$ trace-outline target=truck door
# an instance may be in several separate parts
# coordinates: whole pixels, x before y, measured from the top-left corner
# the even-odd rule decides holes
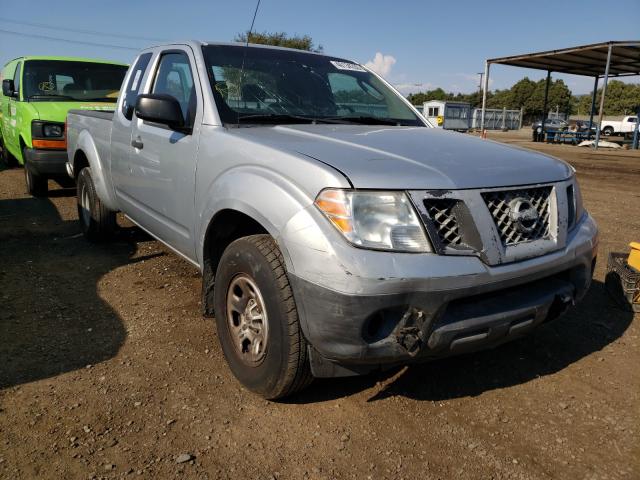
[[[148,93],[172,95],[180,104],[185,123],[192,130],[188,133],[175,131],[166,126],[140,120],[134,114],[131,143],[133,148],[130,158],[131,178],[125,193],[131,206],[132,218],[142,226],[152,232],[179,252],[191,259],[195,259],[194,224],[194,195],[196,163],[202,112],[202,93],[197,78],[193,54],[189,48],[165,50],[159,56]]]
[[[126,79],[126,83],[123,87],[121,103],[114,113],[112,125],[111,142],[111,174],[115,188],[115,193],[120,202],[129,205],[127,193],[131,190],[132,176],[130,158],[133,152],[133,148],[131,144],[134,110],[138,94],[146,83],[149,76],[148,71],[152,53],[147,52],[140,55],[131,68]]]

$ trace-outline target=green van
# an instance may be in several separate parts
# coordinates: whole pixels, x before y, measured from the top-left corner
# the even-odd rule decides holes
[[[65,123],[67,112],[71,109],[114,110],[118,94],[127,69],[127,65],[113,62],[81,58],[45,56],[25,56],[10,61],[3,68],[0,77],[2,81],[2,94],[0,98],[0,144],[2,148],[2,158],[6,164],[23,164],[28,193],[37,196],[46,195],[48,179],[64,179],[66,175],[66,142]]]

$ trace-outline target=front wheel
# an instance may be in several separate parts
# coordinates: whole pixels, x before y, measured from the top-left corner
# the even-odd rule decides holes
[[[97,195],[91,173],[90,167],[84,167],[78,175],[77,184],[77,206],[79,221],[83,234],[90,242],[98,242],[109,239],[113,234],[117,226],[116,219],[116,212],[110,210],[105,206]]]
[[[48,191],[48,179],[31,171],[26,161],[26,147],[23,151],[24,170],[25,176],[25,181],[27,193],[35,197],[43,197],[47,195]]]
[[[302,333],[295,303],[281,252],[272,237],[268,235],[254,235],[238,239],[229,245],[221,258],[215,277],[214,302],[218,336],[227,362],[233,374],[248,389],[268,399],[275,399],[287,396],[307,386],[312,380],[306,342]]]

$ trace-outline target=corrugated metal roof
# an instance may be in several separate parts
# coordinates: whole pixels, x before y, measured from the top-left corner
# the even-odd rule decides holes
[[[609,46],[612,45],[612,52],[609,76],[640,75],[640,41],[613,41],[549,51],[497,58],[486,60],[490,64],[500,64],[563,73],[595,77],[604,75],[605,71]]]

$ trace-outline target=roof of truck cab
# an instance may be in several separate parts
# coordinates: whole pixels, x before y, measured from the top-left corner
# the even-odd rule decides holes
[[[39,60],[62,61],[71,61],[93,63],[112,64],[114,65],[129,66],[125,63],[103,59],[76,57],[57,56],[35,55],[26,56],[18,57],[7,62],[7,64],[17,60]]]
[[[169,47],[179,45],[186,45],[197,48],[204,46],[229,46],[244,47],[248,44],[240,42],[230,42],[208,41],[188,40],[190,41],[179,41],[151,46],[143,50],[148,50],[158,48]],[[280,50],[285,50],[295,52],[300,52],[324,56],[329,56],[333,57],[332,55],[328,55],[323,52],[317,52],[286,47],[270,45],[249,43],[248,46],[251,47]]]

